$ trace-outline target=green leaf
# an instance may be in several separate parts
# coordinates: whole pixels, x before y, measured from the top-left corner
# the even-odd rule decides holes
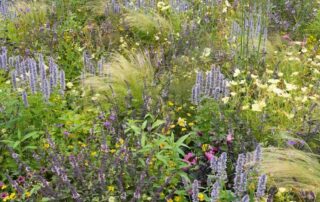
[[[149,121],[145,120],[142,125],[141,127],[143,131],[146,127],[148,122]]]
[[[186,135],[185,135],[179,138],[177,142],[175,143],[179,146],[181,146],[186,139],[191,135],[188,134]]]
[[[34,132],[29,133],[23,137],[21,141],[23,142],[24,141],[30,138],[35,139],[39,137],[41,135],[36,131],[32,131]]]
[[[141,146],[144,147],[146,142],[146,134],[144,133],[142,133],[141,140]]]
[[[152,125],[152,130],[158,127],[164,123],[166,123],[162,120],[156,120]]]

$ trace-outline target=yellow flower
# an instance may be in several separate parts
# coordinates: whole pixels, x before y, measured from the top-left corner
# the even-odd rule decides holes
[[[166,202],[175,202],[171,199],[167,199]]]
[[[203,193],[199,193],[198,196],[199,201],[204,201],[205,199],[205,195]]]
[[[255,103],[250,107],[252,107],[252,111],[254,111],[261,112],[264,107],[266,107],[266,104],[264,100],[260,101],[257,102],[256,100]]]
[[[178,125],[181,127],[185,127],[186,126],[186,122],[183,118],[179,117],[178,120]]]
[[[110,192],[114,192],[115,191],[115,187],[111,185],[107,187],[108,191]]]
[[[208,150],[209,146],[209,144],[202,144],[202,146],[201,147],[203,152],[206,152]]]
[[[26,193],[25,191],[25,197],[28,198],[31,196],[31,193],[27,191]]]
[[[92,151],[90,155],[93,157],[96,156],[97,152],[96,151],[93,151],[93,153]]]
[[[117,144],[116,142],[116,148],[118,148],[123,145],[124,141],[121,137],[118,142]]]
[[[45,143],[44,146],[45,149],[47,149],[51,146],[47,143]]]
[[[171,130],[173,128],[175,128],[175,126],[176,125],[172,124],[170,126]]]
[[[117,151],[115,149],[111,149],[110,152],[111,153],[113,154]]]
[[[11,199],[12,200],[16,198],[16,194],[15,193],[11,193],[9,197],[9,199]]]
[[[195,125],[193,124],[195,123],[191,122],[187,124],[191,127]]]
[[[182,128],[181,130],[182,132],[188,130],[186,128]]]
[[[174,103],[170,101],[168,101],[168,105],[170,106],[174,106]]]
[[[182,201],[182,197],[180,196],[175,196],[174,198],[174,202],[181,202]]]

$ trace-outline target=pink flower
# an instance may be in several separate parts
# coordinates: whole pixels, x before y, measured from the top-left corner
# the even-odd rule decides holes
[[[229,132],[226,138],[227,144],[231,144],[234,139],[233,134],[230,132]]]
[[[207,152],[205,152],[205,156],[209,162],[214,156],[214,154],[212,150],[211,150]]]
[[[197,159],[195,155],[191,152],[189,152],[189,153],[185,155],[183,161],[187,163],[188,163],[189,166],[195,165],[197,161]]]

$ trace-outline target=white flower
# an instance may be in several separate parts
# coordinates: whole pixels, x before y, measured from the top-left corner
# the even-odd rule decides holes
[[[270,79],[266,82],[273,84],[276,84],[280,82],[280,80],[276,79]]]
[[[202,54],[203,57],[208,57],[211,53],[211,49],[209,48],[205,48]]]
[[[236,77],[240,75],[241,71],[237,68],[238,69],[235,69],[233,76],[234,77]]]
[[[229,84],[232,86],[237,86],[239,83],[235,81],[231,81]]]
[[[224,97],[223,99],[222,97],[222,102],[225,104],[229,101],[230,97]]]
[[[266,73],[269,74],[273,74],[273,71],[269,69],[266,69]]]
[[[243,105],[245,106],[241,106],[243,107],[240,109],[245,110],[249,109],[249,105]]]
[[[258,76],[253,74],[249,75],[252,76],[250,77],[254,79],[258,78]]]
[[[69,82],[66,84],[67,88],[71,89],[73,87],[73,83],[71,82]]]
[[[252,111],[254,111],[261,112],[264,107],[266,107],[266,104],[264,100],[260,101],[255,101],[255,103],[251,105]]]
[[[231,5],[228,0],[225,0],[225,3],[227,7],[231,7]]]
[[[297,86],[296,85],[285,82],[284,81],[286,88],[286,90],[291,91],[292,90],[296,90],[297,88]]]

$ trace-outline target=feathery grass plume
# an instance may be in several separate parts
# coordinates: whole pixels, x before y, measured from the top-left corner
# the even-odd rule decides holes
[[[124,20],[125,24],[129,27],[129,31],[130,30],[142,39],[149,40],[153,40],[155,35],[155,34],[160,32],[164,35],[168,33],[172,30],[172,26],[169,21],[159,15],[155,13],[149,12],[150,13],[145,13],[137,11],[130,11],[125,15]]]
[[[311,190],[316,193],[320,193],[320,169],[319,156],[311,153],[305,152],[290,148],[281,148],[269,147],[263,149],[263,157],[259,169],[268,174],[269,178],[269,182],[273,183],[278,187],[283,187],[299,189],[304,190]]]
[[[103,68],[103,75],[107,75],[104,77],[99,77],[95,76],[84,78],[84,84],[85,88],[97,93],[100,92],[111,92],[110,86],[111,86],[116,96],[115,98],[121,107],[125,107],[125,102],[124,98],[127,96],[128,88],[129,86],[133,99],[132,107],[138,107],[142,106],[143,102],[143,91],[148,89],[148,92],[151,92],[150,95],[159,95],[159,89],[154,84],[154,69],[149,58],[145,54],[141,52],[134,53],[129,51],[126,55],[116,53],[112,55],[108,64],[104,64],[109,68]]]

